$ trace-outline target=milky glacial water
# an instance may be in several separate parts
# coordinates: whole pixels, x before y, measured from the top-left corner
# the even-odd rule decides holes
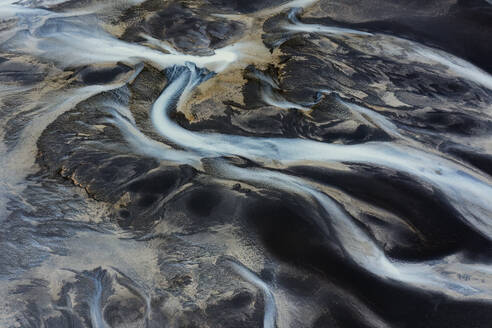
[[[356,23],[338,23],[335,17],[323,18],[325,1],[298,1],[244,4],[194,1],[89,3],[1,1],[0,6],[0,88],[1,102],[0,245],[0,290],[4,300],[0,310],[0,324],[7,327],[331,327],[448,327],[451,321],[459,328],[470,322],[481,328],[489,321],[492,291],[492,183],[490,178],[492,77],[485,69],[436,46],[395,33],[357,29]]]

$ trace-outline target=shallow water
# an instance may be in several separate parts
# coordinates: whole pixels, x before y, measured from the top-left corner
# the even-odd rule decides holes
[[[477,17],[492,15],[488,2],[429,2],[425,8],[367,0],[354,7],[345,1],[213,1],[129,1],[105,2],[45,1],[0,1],[0,127],[2,131],[0,186],[0,290],[4,300],[0,308],[0,326],[12,327],[487,327],[491,320],[492,284],[492,170],[492,77],[485,62],[472,54],[462,58],[457,46],[436,42],[442,16],[461,17],[471,27],[492,30],[492,25]],[[429,19],[424,24],[435,24],[434,35],[406,30],[392,20],[401,16],[401,23],[413,15]],[[487,40],[479,33],[470,38],[468,48],[478,54],[486,50]],[[371,7],[381,5],[380,17],[376,19]]]

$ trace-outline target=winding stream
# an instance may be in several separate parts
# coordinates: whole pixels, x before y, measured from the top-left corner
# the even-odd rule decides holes
[[[483,68],[438,47],[402,35],[365,28],[362,23],[337,22],[327,9],[331,1],[251,2],[251,7],[212,1],[164,1],[156,5],[148,1],[121,1],[113,3],[0,1],[0,127],[2,131],[0,187],[0,291],[4,299],[0,309],[1,327],[230,327],[446,327],[486,327],[492,318],[492,186],[490,166],[492,155],[492,76]]]

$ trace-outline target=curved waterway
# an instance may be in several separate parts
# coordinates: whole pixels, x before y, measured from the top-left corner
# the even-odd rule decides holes
[[[492,63],[486,54],[491,52],[492,6],[486,1],[430,1],[423,5],[412,2],[325,0],[222,1],[218,0],[23,1],[1,0],[0,5],[0,247],[0,327],[488,327],[492,319]]]

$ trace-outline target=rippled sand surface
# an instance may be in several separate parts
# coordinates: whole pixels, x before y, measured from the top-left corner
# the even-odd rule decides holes
[[[492,35],[492,6],[489,1],[283,0],[84,0],[0,0],[0,327],[344,327],[491,327],[492,317]]]

